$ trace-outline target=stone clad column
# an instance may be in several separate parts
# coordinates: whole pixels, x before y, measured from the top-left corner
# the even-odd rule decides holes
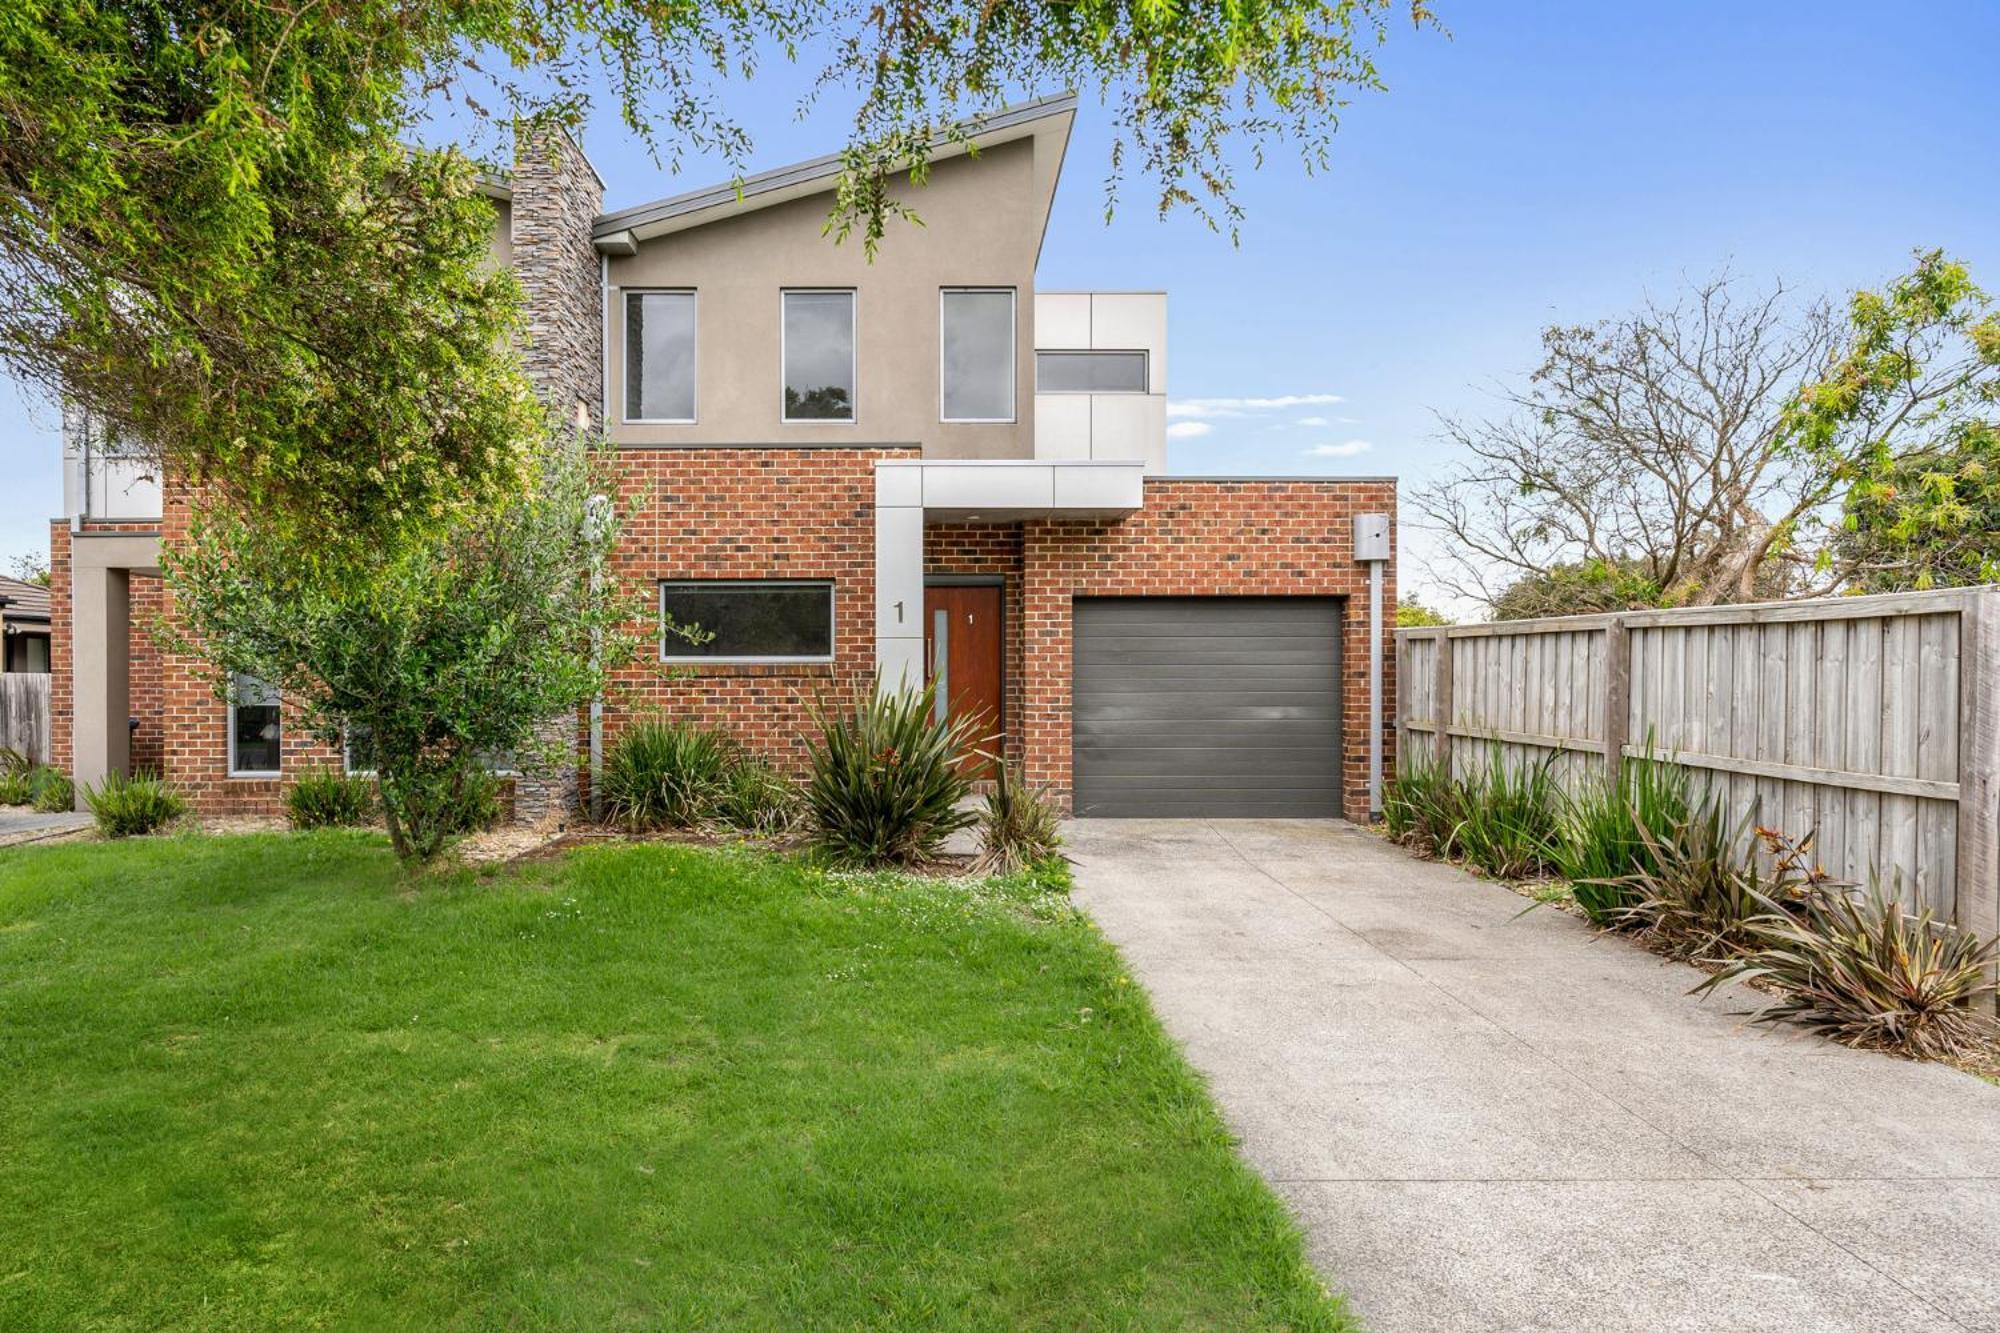
[[[511,236],[514,268],[523,290],[528,339],[523,351],[524,365],[540,398],[581,429],[602,428],[603,322],[600,262],[592,241],[592,226],[602,210],[603,183],[574,140],[559,128],[533,130],[521,126],[512,181]],[[576,718],[552,718],[539,729],[541,739],[559,744],[564,756],[554,764],[526,763],[515,783],[515,822],[536,823],[567,817],[577,807],[579,735]]]

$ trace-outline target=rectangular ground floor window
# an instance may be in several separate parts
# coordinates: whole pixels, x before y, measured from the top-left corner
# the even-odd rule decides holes
[[[254,676],[238,673],[232,678],[229,702],[227,737],[229,777],[274,777],[280,774],[282,729],[279,691]]]
[[[833,658],[834,620],[832,581],[742,580],[661,583],[662,661],[728,663],[832,662]],[[692,637],[675,632],[676,628],[696,630]]]

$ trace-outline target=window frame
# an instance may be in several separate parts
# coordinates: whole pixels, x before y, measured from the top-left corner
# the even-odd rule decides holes
[[[858,328],[858,289],[853,287],[823,286],[781,287],[779,328],[780,336],[779,395],[780,425],[854,426],[859,424]],[[807,295],[845,294],[848,298],[850,317],[850,415],[847,419],[831,418],[793,418],[787,415],[788,363],[788,336],[786,330],[786,298],[795,294]]]
[[[699,289],[690,287],[620,287],[620,351],[624,354],[620,374],[620,423],[626,425],[686,426],[699,424],[700,327],[701,323]],[[630,297],[647,295],[683,295],[689,297],[693,306],[693,338],[694,360],[693,370],[694,414],[684,418],[635,417],[628,415],[631,391],[630,378],[631,347],[630,318]]]
[[[1150,349],[1134,347],[1114,348],[1034,348],[1036,364],[1035,393],[1071,396],[1092,395],[1123,396],[1143,396],[1151,393],[1151,364]],[[1045,354],[1063,356],[1120,355],[1127,356],[1136,355],[1140,357],[1143,371],[1141,389],[1066,389],[1042,387],[1040,379],[1040,359]]]
[[[278,767],[269,770],[255,769],[238,769],[237,764],[238,715],[237,680],[249,673],[232,672],[226,702],[226,776],[231,779],[272,780],[283,777],[283,750],[284,728],[282,717],[282,692],[264,683],[274,697],[274,706],[279,710]]]
[[[938,354],[939,377],[938,398],[939,420],[941,424],[1019,424],[1018,334],[1018,288],[1006,286],[976,286],[960,285],[939,287]],[[1005,293],[1009,298],[1009,330],[1007,344],[1009,354],[1010,414],[1004,417],[956,417],[947,415],[945,405],[945,302],[947,295],[956,294],[984,294]]]
[[[725,665],[827,665],[835,662],[837,649],[837,582],[830,578],[731,578],[709,579],[687,578],[662,578],[658,581],[657,608],[659,620],[659,661],[678,666]],[[668,651],[666,593],[669,587],[717,590],[736,588],[817,588],[825,590],[826,602],[828,652],[823,655],[731,655],[675,654]]]

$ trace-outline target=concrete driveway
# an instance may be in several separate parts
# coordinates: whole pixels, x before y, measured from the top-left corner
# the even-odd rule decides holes
[[[1449,867],[1422,863],[1350,824],[1282,821],[1076,821],[1069,829],[1080,903],[1124,951],[1172,1031],[1208,1079],[1248,1158],[1288,1200],[1308,1232],[1314,1260],[1375,1333],[1427,1330],[2000,1330],[2000,1090],[1964,1074],[1741,1026],[1744,994],[1698,1001],[1684,993],[1699,977],[1547,908],[1522,918],[1523,898]]]

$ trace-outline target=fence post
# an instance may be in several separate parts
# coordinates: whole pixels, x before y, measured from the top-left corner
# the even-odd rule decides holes
[[[1960,708],[1955,892],[1953,916],[1956,925],[1989,940],[2000,934],[2000,594],[1981,592],[1969,595],[1960,614]]]
[[[1628,632],[1623,618],[1615,616],[1605,626],[1605,699],[1603,735],[1607,778],[1615,784],[1621,771],[1623,749],[1627,741],[1631,676]]]
[[[1447,774],[1451,771],[1453,743],[1450,731],[1453,719],[1452,674],[1453,641],[1449,627],[1441,627],[1437,633],[1435,656],[1433,692],[1434,758],[1443,762]]]

